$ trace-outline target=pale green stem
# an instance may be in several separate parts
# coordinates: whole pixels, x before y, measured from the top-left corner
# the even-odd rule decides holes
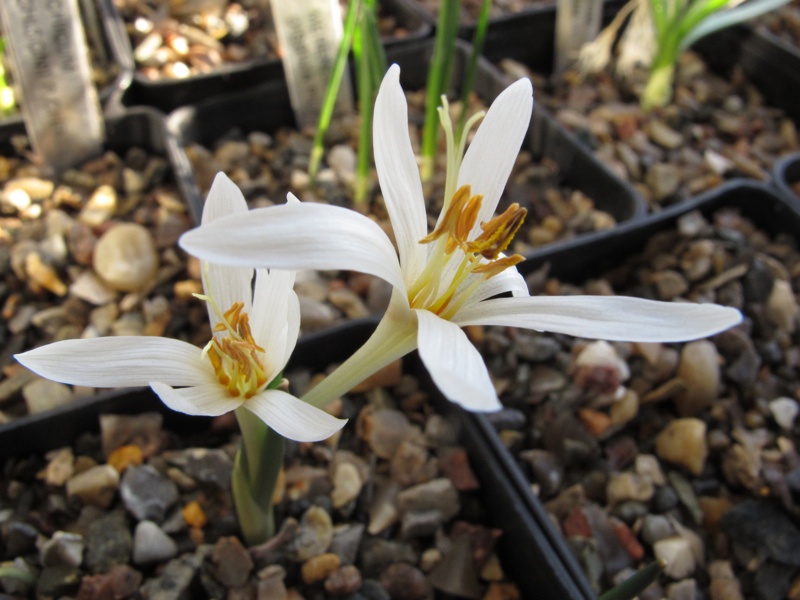
[[[374,332],[361,348],[312,389],[307,392],[301,399],[316,407],[321,408],[344,394],[382,368],[415,349],[417,345],[417,326],[413,315],[406,310],[392,309],[391,305]]]
[[[232,490],[240,526],[245,541],[248,546],[258,545],[270,539],[275,533],[275,525],[272,502],[273,491],[283,462],[284,438],[270,428],[259,418],[245,407],[239,407],[235,412],[240,427],[242,440],[236,456],[232,478]],[[280,382],[279,376],[275,381]]]
[[[650,72],[648,80],[640,98],[642,108],[646,110],[664,106],[671,100],[672,96],[673,81],[675,66],[671,63],[658,67],[653,67]]]

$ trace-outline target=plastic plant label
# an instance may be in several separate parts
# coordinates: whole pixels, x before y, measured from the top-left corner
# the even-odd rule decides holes
[[[271,5],[292,106],[299,127],[316,126],[329,78],[332,71],[338,48],[343,32],[341,13],[338,0],[272,0]],[[335,114],[341,114],[351,111],[353,104],[349,81],[346,71],[337,98]]]
[[[39,155],[45,165],[56,173],[100,153],[104,138],[104,126],[95,88],[92,84],[87,45],[83,34],[77,0],[1,0],[0,5],[0,21],[12,72],[13,80],[21,93],[18,99],[34,151]]]

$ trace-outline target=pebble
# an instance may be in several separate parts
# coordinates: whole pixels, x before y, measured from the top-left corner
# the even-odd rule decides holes
[[[694,418],[681,418],[673,421],[662,430],[656,437],[656,454],[662,459],[682,467],[696,475],[700,475],[703,470],[708,453],[706,438],[706,424],[701,420]]]
[[[254,566],[253,561],[249,553],[237,537],[229,536],[223,536],[218,539],[214,546],[211,558],[214,567],[213,572],[215,579],[228,588],[235,588],[245,585]]]
[[[800,409],[796,400],[786,397],[781,397],[769,402],[769,409],[776,423],[785,431],[791,431],[794,426],[795,420]]]
[[[348,145],[341,144],[333,146],[328,152],[327,157],[327,163],[333,170],[339,180],[345,185],[350,186],[354,185],[357,158],[355,151]]]
[[[83,503],[101,508],[107,508],[113,500],[119,487],[120,477],[118,472],[111,465],[99,465],[90,468],[70,478],[66,483],[66,489],[67,495],[79,498]]]
[[[73,393],[70,387],[61,383],[39,378],[38,378],[23,386],[22,392],[29,414],[38,414],[55,408],[70,405],[74,398]]]
[[[158,526],[154,521],[142,520],[136,525],[133,538],[133,552],[132,557],[135,565],[144,565],[164,561],[174,558],[178,552],[178,547],[175,541]]]
[[[685,538],[681,536],[672,536],[672,537],[661,539],[653,544],[653,551],[657,559],[665,561],[666,565],[664,569],[664,573],[673,579],[683,579],[693,574],[696,568],[696,562],[689,541]]]
[[[295,536],[288,544],[287,553],[290,559],[296,562],[304,562],[309,559],[327,552],[331,545],[334,533],[333,526],[330,516],[323,508],[316,506],[311,506],[303,515],[300,522],[300,528]]]
[[[140,521],[147,520],[162,524],[169,509],[178,502],[179,495],[178,488],[174,482],[149,465],[142,466],[131,466],[127,468],[122,478],[120,486],[120,494],[127,511]]]
[[[721,382],[720,358],[715,345],[706,339],[687,343],[682,350],[677,375],[685,384],[684,390],[676,396],[674,400],[679,413],[682,417],[694,417],[709,407],[718,399]]]
[[[342,565],[338,555],[331,553],[326,553],[311,558],[302,564],[301,569],[301,575],[304,582],[310,585],[324,580]]]
[[[775,326],[788,333],[792,333],[796,330],[798,311],[798,306],[795,295],[789,282],[781,279],[775,279],[772,290],[765,304],[765,314],[768,320]]]
[[[324,589],[328,594],[339,597],[354,594],[360,590],[363,582],[360,571],[354,566],[350,565],[347,565],[337,568],[330,572],[324,582]]]
[[[365,525],[360,523],[346,525],[344,524],[335,526],[333,539],[329,551],[339,557],[342,565],[351,565],[355,563],[358,550],[362,540],[365,529]]]
[[[41,564],[46,567],[51,566],[63,566],[76,568],[81,566],[83,560],[84,542],[83,537],[79,534],[62,531],[56,531],[50,539],[42,541],[39,545],[39,553]]]
[[[84,600],[90,598],[100,600],[113,600],[133,597],[139,590],[143,574],[127,565],[118,565],[111,568],[108,572],[91,575],[84,575],[81,580],[81,584],[77,595],[77,599]]]
[[[143,596],[152,600],[180,600],[191,597],[190,590],[202,562],[201,558],[194,555],[183,555],[167,562],[157,577],[149,579],[142,585],[140,592]]]
[[[357,498],[361,491],[363,484],[361,477],[358,470],[353,464],[344,462],[339,464],[336,468],[333,478],[333,490],[331,493],[331,500],[334,508],[341,508]]]
[[[711,580],[709,587],[709,591],[711,600],[744,600],[740,584],[734,573],[730,560],[717,560],[710,563],[708,569]]]
[[[656,202],[661,202],[668,198],[677,192],[681,184],[681,179],[679,169],[672,164],[664,163],[658,163],[653,165],[649,168],[645,177],[645,182],[650,189]]]
[[[153,282],[159,267],[159,260],[154,241],[149,231],[143,226],[133,223],[121,223],[109,229],[98,240],[94,251],[93,268],[100,278],[113,289],[126,292],[139,291]]]
[[[395,452],[402,442],[409,438],[412,432],[411,426],[407,418],[402,412],[392,409],[374,410],[368,417],[368,428],[366,432],[366,438],[372,451],[380,458],[391,459]]]
[[[665,516],[653,514],[648,514],[643,518],[641,528],[641,534],[642,538],[648,545],[652,546],[657,542],[675,535],[675,531],[670,522]]]
[[[649,479],[641,477],[631,472],[610,474],[606,490],[606,495],[609,505],[613,505],[627,500],[640,501],[646,502],[650,500],[654,493],[654,487],[652,483]]]
[[[379,580],[381,585],[388,593],[391,600],[422,600],[428,594],[428,590],[424,574],[421,570],[408,563],[402,562],[398,562],[391,565],[381,573]]]
[[[410,512],[422,512],[433,511],[438,512],[442,521],[447,521],[458,513],[460,508],[459,494],[452,482],[445,478],[440,478],[405,489],[397,494],[397,508],[401,513]]]
[[[86,537],[86,544],[85,563],[92,572],[105,572],[117,565],[126,565],[130,561],[133,544],[133,538],[124,513],[120,509],[97,517],[89,526]]]
[[[747,500],[730,508],[722,517],[722,529],[734,542],[747,547],[758,554],[795,567],[800,565],[800,530],[776,504],[767,500]]]
[[[101,185],[92,194],[89,199],[80,212],[77,217],[78,221],[92,228],[96,228],[102,225],[109,220],[117,210],[118,200],[117,194],[113,187],[106,185]]]

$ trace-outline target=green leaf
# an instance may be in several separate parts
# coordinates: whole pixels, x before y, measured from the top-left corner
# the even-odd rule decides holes
[[[709,16],[685,36],[680,45],[681,51],[686,49],[703,37],[717,31],[741,22],[746,21],[776,9],[790,2],[792,0],[751,0],[745,3]]]

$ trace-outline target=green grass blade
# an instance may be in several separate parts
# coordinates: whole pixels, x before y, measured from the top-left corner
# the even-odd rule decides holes
[[[313,182],[317,174],[324,151],[324,137],[328,130],[347,63],[348,56],[353,40],[357,18],[361,10],[362,0],[349,0],[345,19],[343,35],[338,50],[326,91],[315,134],[309,165],[309,174]]]
[[[428,181],[432,177],[434,159],[438,143],[439,123],[437,110],[440,102],[441,95],[447,92],[449,80],[455,53],[455,41],[459,22],[460,0],[442,0],[438,22],[433,55],[427,81],[426,96],[426,108],[422,142],[421,173],[423,181]]]
[[[709,16],[685,35],[679,49],[684,50],[703,37],[719,30],[756,17],[776,9],[790,2],[790,0],[752,0],[744,4],[735,7]]]
[[[470,94],[473,90],[477,66],[478,59],[483,50],[489,21],[489,10],[491,6],[491,0],[482,0],[481,9],[472,42],[472,48],[464,78],[461,94],[461,111],[459,117],[455,138],[457,144],[463,134]]]
[[[369,22],[366,16],[366,9],[359,20],[359,25],[354,42],[354,52],[357,68],[357,81],[358,101],[360,118],[354,198],[354,202],[357,207],[363,206],[366,200],[369,175],[371,162],[372,104],[374,88],[371,65],[371,47],[369,43]]]
[[[663,570],[666,565],[665,561],[657,560],[639,570],[629,578],[611,590],[600,596],[599,600],[631,600],[655,581]]]

